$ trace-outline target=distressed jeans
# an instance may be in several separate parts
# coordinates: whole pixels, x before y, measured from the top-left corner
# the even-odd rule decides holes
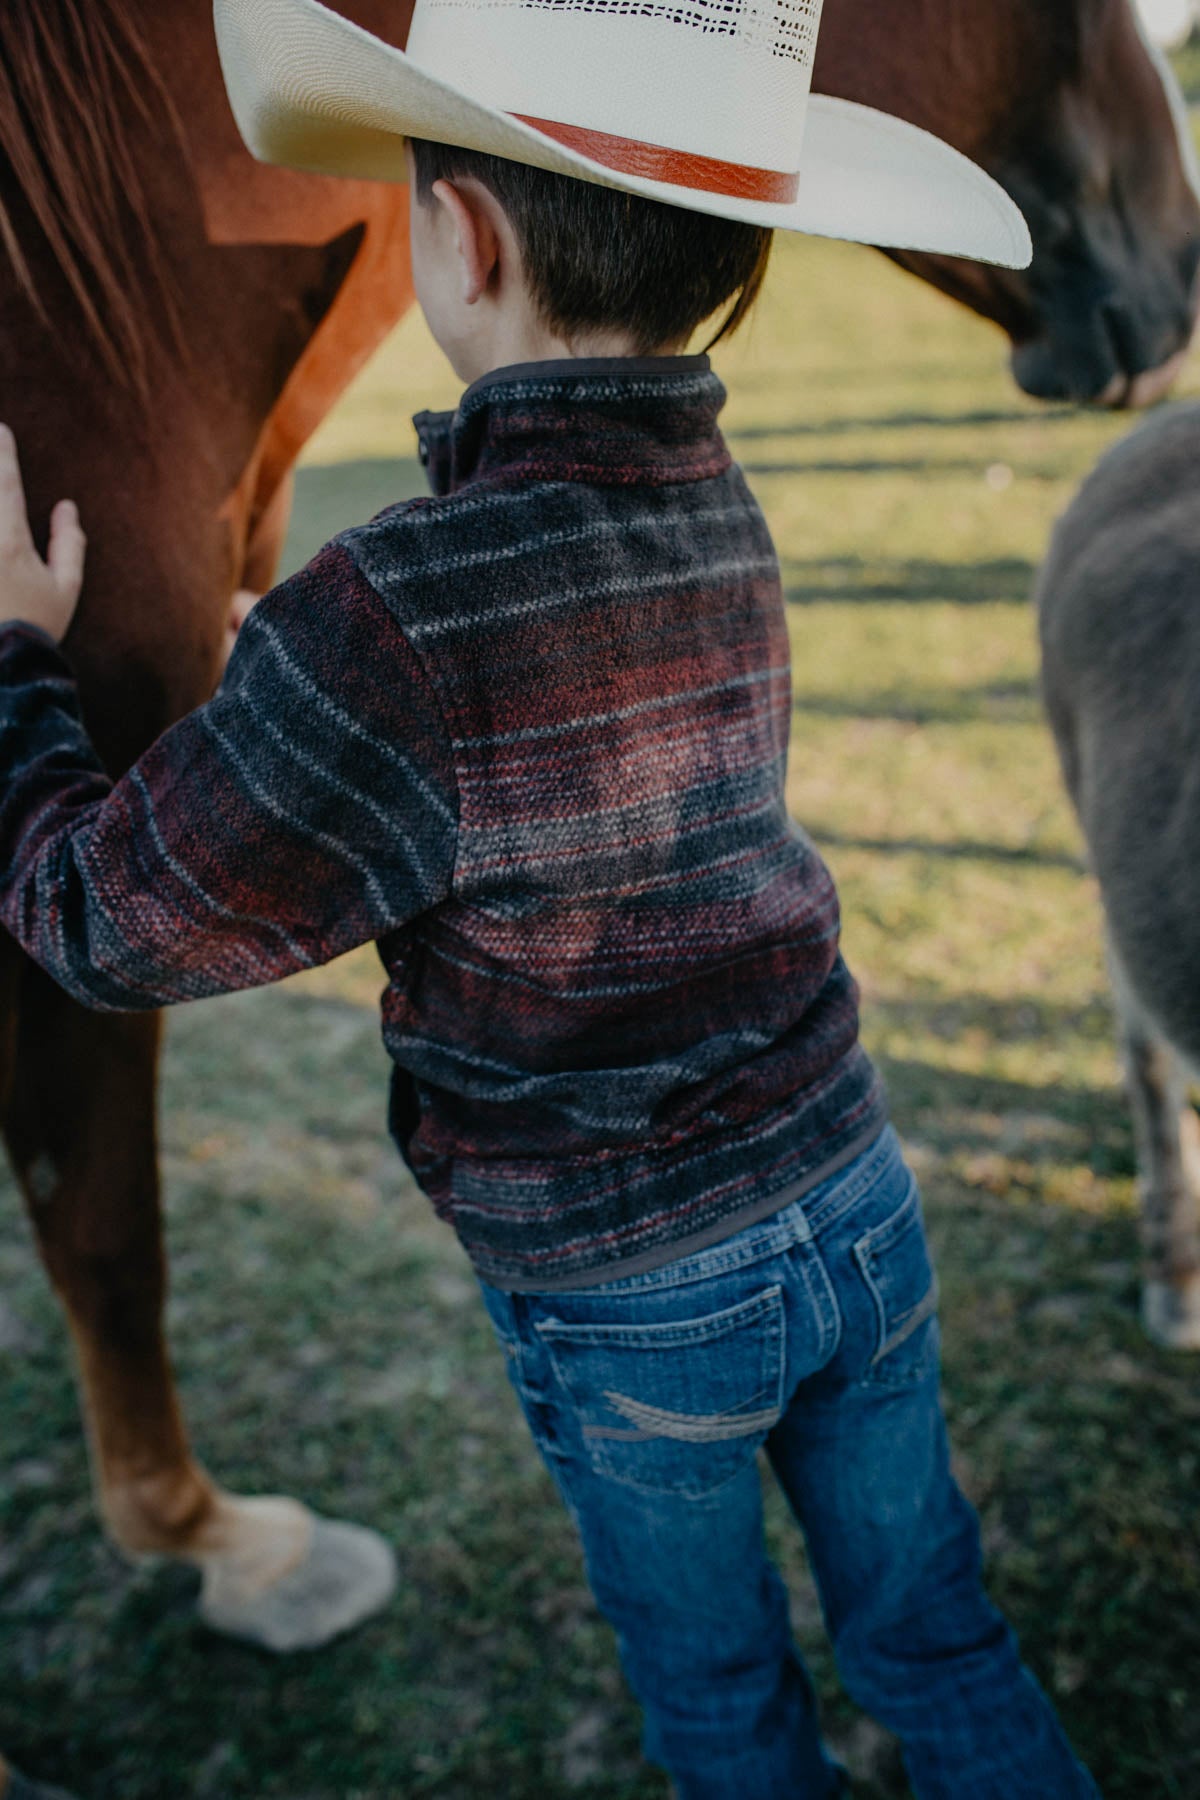
[[[791,1639],[785,1587],[765,1553],[758,1450],[763,1447],[803,1531],[842,1679],[855,1701],[899,1737],[918,1800],[1072,1800],[1098,1791],[1069,1748],[1048,1699],[1022,1664],[1012,1632],[983,1592],[977,1520],[952,1478],[940,1401],[935,1289],[915,1183],[890,1127],[866,1153],[784,1210],[724,1241],[650,1272],[565,1294],[483,1293],[532,1433],[578,1527],[595,1598],[617,1632],[626,1675],[644,1711],[646,1756],[671,1772],[679,1800],[833,1800],[843,1780],[822,1745],[811,1683]]]

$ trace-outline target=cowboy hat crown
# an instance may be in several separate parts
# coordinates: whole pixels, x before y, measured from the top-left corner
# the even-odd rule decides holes
[[[1019,209],[984,172],[932,135],[874,109],[810,92],[822,0],[417,0],[403,52],[314,0],[214,0],[218,42],[233,110],[248,147],[261,159],[315,172],[392,180],[405,179],[404,139],[411,136],[458,144],[696,210],[779,228],[1025,267],[1032,250]]]

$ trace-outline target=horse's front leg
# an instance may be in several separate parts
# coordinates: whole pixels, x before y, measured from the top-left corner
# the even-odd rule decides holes
[[[99,1509],[116,1544],[132,1554],[164,1554],[194,1562],[203,1572],[201,1612],[212,1626],[281,1650],[314,1647],[371,1614],[389,1597],[394,1579],[392,1554],[374,1532],[317,1519],[297,1502],[279,1497],[240,1498],[219,1490],[191,1454],[175,1391],[162,1327],[166,1286],[155,1138],[155,1080],[160,1031],[157,1016],[88,1013],[21,958],[16,1025],[0,1037],[13,1057],[5,1093],[5,1134],[48,1272],[63,1305],[76,1351]],[[5,938],[0,955],[12,991],[15,947]]]

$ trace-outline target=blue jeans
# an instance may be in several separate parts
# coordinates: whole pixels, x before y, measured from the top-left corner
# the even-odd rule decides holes
[[[866,1153],[784,1210],[720,1243],[650,1272],[569,1293],[513,1295],[484,1286],[485,1299],[535,1440],[579,1529],[595,1598],[618,1634],[625,1671],[645,1713],[647,1757],[670,1771],[680,1800],[833,1800],[843,1780],[822,1746],[811,1684],[792,1642],[784,1584],[766,1556],[757,1451],[763,1447],[803,1530],[843,1681],[856,1702],[899,1737],[919,1800],[1072,1800],[1099,1792],[1070,1750],[1048,1700],[1021,1662],[1012,1632],[983,1593],[977,1520],[952,1478],[940,1401],[935,1287],[915,1184],[890,1128]]]

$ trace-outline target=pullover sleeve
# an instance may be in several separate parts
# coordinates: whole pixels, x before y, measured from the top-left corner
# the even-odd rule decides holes
[[[451,751],[441,709],[420,661],[395,620],[344,547],[335,544],[257,603],[242,629],[218,695],[163,734],[117,783],[107,777],[82,722],[77,688],[68,664],[46,635],[18,624],[0,632],[0,921],[38,964],[85,1006],[107,1010],[144,1009],[267,984],[399,928],[449,893],[457,838],[457,793]]]

